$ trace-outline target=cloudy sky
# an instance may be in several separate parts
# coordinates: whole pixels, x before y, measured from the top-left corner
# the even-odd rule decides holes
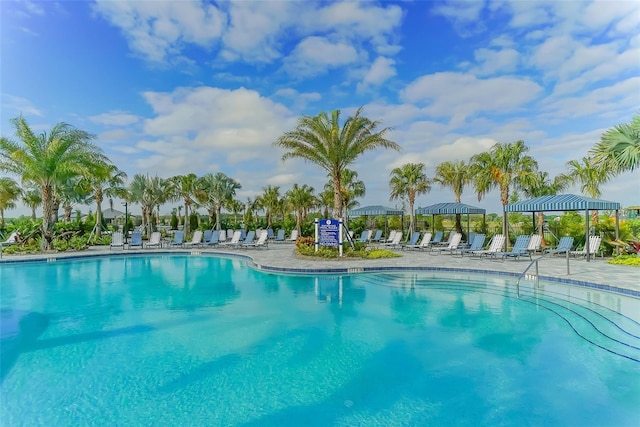
[[[188,173],[224,172],[241,182],[240,200],[257,195],[268,184],[280,186],[283,194],[293,183],[308,184],[320,191],[327,179],[322,169],[299,160],[280,161],[282,152],[271,144],[284,132],[293,128],[299,116],[340,109],[345,118],[362,105],[366,116],[394,129],[388,136],[402,146],[402,152],[375,151],[362,157],[353,166],[368,188],[360,206],[372,204],[399,205],[389,200],[389,171],[407,162],[424,162],[431,178],[436,165],[446,160],[466,160],[496,143],[524,140],[539,166],[553,176],[566,170],[566,161],[583,159],[607,128],[630,121],[640,110],[640,1],[552,1],[444,1],[354,2],[271,1],[193,2],[183,1],[1,2],[0,129],[3,136],[14,135],[8,119],[22,114],[36,131],[45,131],[60,120],[97,135],[96,143],[130,177],[139,172],[165,177]],[[627,205],[640,204],[640,172],[624,174],[602,187],[603,198]],[[499,195],[494,191],[479,202],[472,188],[465,188],[463,202],[500,212]],[[434,186],[432,192],[417,199],[418,206],[454,200],[451,191]],[[6,213],[10,216],[28,212],[22,207]]]

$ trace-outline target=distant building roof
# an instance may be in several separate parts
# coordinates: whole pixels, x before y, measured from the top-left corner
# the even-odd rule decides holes
[[[108,208],[102,211],[102,215],[104,219],[112,219],[122,217],[124,217],[125,213],[117,210]]]

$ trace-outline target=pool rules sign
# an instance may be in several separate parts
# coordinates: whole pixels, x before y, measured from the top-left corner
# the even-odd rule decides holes
[[[343,224],[341,219],[315,219],[315,250],[318,251],[319,246],[338,247],[340,256],[343,256],[342,240]]]

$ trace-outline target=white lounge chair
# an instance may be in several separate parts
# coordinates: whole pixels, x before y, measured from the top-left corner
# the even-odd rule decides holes
[[[492,239],[488,249],[475,251],[470,252],[470,255],[474,256],[478,256],[481,258],[484,256],[492,256],[501,250],[504,244],[505,240],[505,236],[501,234],[495,234]]]
[[[429,254],[437,254],[445,252],[449,252],[451,255],[456,250],[457,250],[462,238],[462,233],[454,233],[446,247],[432,247]]]
[[[589,236],[589,255],[596,256],[600,247],[602,238],[599,236]],[[586,244],[581,250],[570,251],[569,254],[576,257],[580,256],[585,257],[587,256]]]
[[[19,233],[20,232],[14,231],[8,237],[5,241],[1,242],[0,243],[1,246],[8,246],[13,245],[18,243]]]
[[[199,230],[196,230],[193,235],[192,240],[183,244],[185,247],[189,247],[200,246],[202,243],[203,231]]]
[[[425,249],[429,247],[431,243],[432,233],[430,232],[426,232],[423,236],[423,237],[420,243],[415,245],[405,245],[404,244],[403,249],[416,249],[420,250]]]
[[[240,243],[241,236],[242,234],[240,230],[235,230],[231,239],[231,240],[219,243],[220,246],[228,246],[237,247]],[[222,236],[222,231],[221,234]]]
[[[293,229],[295,230],[292,230],[291,234],[288,240],[286,241],[295,242],[298,238],[298,233],[297,229]]]
[[[112,236],[112,239],[110,245],[110,249],[117,248],[125,249],[124,248],[124,244],[123,233],[121,232],[113,232],[111,238]]]
[[[155,247],[160,248],[162,247],[161,234],[160,232],[152,232],[152,233],[148,241],[144,247],[149,248]]]
[[[527,246],[527,251],[531,254],[535,254],[536,252],[541,251],[542,241],[542,235],[536,234],[535,234],[530,237],[528,248]]]
[[[254,248],[258,249],[261,248],[267,248],[268,242],[268,234],[265,230],[260,235],[257,241],[250,243],[244,244],[243,247]]]

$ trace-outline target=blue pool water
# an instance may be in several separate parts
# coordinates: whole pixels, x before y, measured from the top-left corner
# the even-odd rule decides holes
[[[548,283],[536,292],[525,282],[520,299],[513,293],[513,279],[427,272],[322,276],[271,275],[247,268],[242,260],[201,256],[164,256],[156,255],[0,265],[1,341],[0,425],[51,426],[107,425],[112,426],[184,425],[197,426],[421,426],[535,425],[580,426],[637,426],[640,419],[640,301],[627,296]]]

